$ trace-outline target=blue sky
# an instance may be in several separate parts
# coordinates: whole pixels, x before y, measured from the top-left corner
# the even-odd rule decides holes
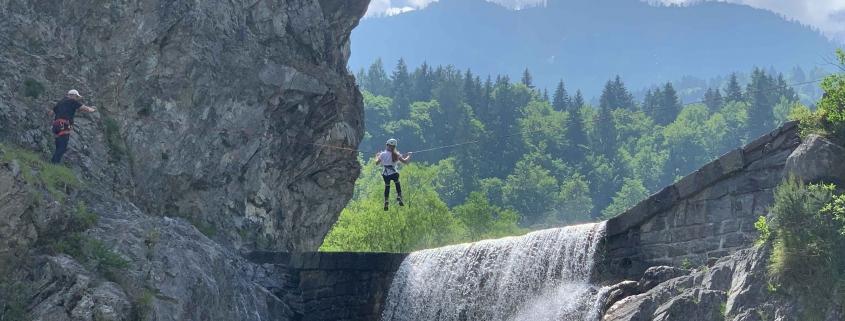
[[[651,2],[671,4],[687,4],[692,2],[709,1],[724,1],[744,4],[754,7],[766,9],[773,11],[787,17],[818,28],[828,36],[837,40],[841,43],[845,43],[845,0],[648,0]],[[396,14],[421,8],[436,0],[372,0],[368,15],[375,16],[389,14]],[[520,8],[528,6],[542,5],[546,0],[489,0],[513,8]]]

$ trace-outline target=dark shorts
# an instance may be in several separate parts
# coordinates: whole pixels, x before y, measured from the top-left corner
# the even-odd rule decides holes
[[[394,173],[390,175],[382,175],[385,184],[389,184],[390,181],[399,182],[399,173]]]

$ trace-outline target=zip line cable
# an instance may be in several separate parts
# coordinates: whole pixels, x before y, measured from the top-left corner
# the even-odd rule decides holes
[[[824,78],[814,80],[788,84],[781,86],[776,86],[747,92],[746,94],[753,94],[778,90],[784,87],[790,87],[806,85],[820,82],[824,80]],[[414,154],[433,151],[437,150],[457,147],[481,142],[485,139],[477,139],[473,140],[447,145],[433,147],[425,149],[409,152],[409,153]],[[315,143],[304,143],[302,144],[313,145],[333,149],[358,152],[363,154],[363,151],[351,148]],[[528,130],[502,136],[494,137],[500,139],[509,138],[514,136],[530,134],[542,131],[543,130]],[[683,107],[697,104],[706,103],[706,100],[701,100],[682,104],[679,106]],[[667,108],[655,108],[654,110],[662,110]]]

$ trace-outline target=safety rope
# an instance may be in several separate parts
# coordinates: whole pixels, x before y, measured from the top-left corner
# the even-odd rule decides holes
[[[437,146],[420,150],[410,152],[411,154],[415,154],[456,147],[483,142],[483,139],[476,139],[463,142],[441,146]],[[825,78],[814,80],[776,86],[769,88],[746,92],[746,95],[777,90],[783,88],[783,86],[787,87],[791,87],[817,83],[823,81]],[[312,143],[305,143],[308,144],[328,148],[363,153],[363,151],[345,147],[341,147],[329,145]],[[527,131],[522,131],[512,134],[495,137],[498,139],[502,139],[520,135],[524,135],[538,132],[543,130],[525,130]],[[696,101],[682,104],[679,106],[683,107],[692,105],[705,103],[707,100]],[[661,110],[666,108],[651,109],[654,110]]]

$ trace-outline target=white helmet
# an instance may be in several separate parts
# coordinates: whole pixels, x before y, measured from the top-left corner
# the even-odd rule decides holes
[[[386,143],[386,145],[395,146],[393,147],[397,146],[398,142],[396,139],[390,138],[392,139],[389,139]]]

